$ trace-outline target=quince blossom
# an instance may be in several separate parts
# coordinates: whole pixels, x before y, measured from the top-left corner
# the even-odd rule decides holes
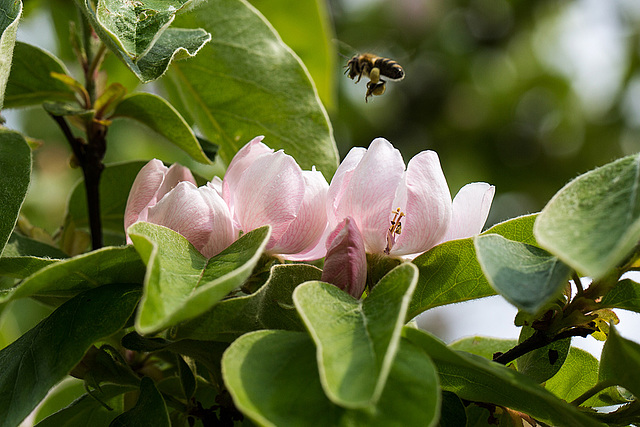
[[[357,147],[351,150],[340,165],[330,185],[328,196],[329,221],[332,227],[347,217],[351,217],[362,234],[367,253],[383,253],[393,256],[404,256],[424,252],[441,241],[450,225],[452,216],[452,203],[447,184],[436,153],[432,151],[423,151],[410,160],[406,169],[401,154],[386,139],[378,138],[373,140],[368,149]]]
[[[132,187],[125,211],[125,230],[132,224],[139,221],[146,221],[167,227],[184,236],[200,253],[209,258],[215,256],[234,241],[237,234],[233,228],[230,214],[227,206],[218,192],[208,186],[198,188],[189,170],[177,164],[167,168],[158,159],[153,159],[141,169]]]
[[[261,142],[264,137],[258,136],[248,143],[234,156],[228,168],[222,183],[222,196],[228,205],[236,228],[245,232],[269,224],[272,228],[271,238],[267,245],[267,252],[278,255],[287,260],[310,260],[322,258],[326,252],[323,236],[327,225],[326,207],[326,199],[329,186],[322,174],[314,169],[310,171],[303,171],[293,158],[282,151],[274,151]]]
[[[166,194],[170,191],[180,182],[185,181],[190,182],[195,185],[195,180],[189,169],[176,163],[168,169],[159,159],[152,159],[139,171],[130,191],[125,210],[124,221],[125,232],[132,223],[140,221],[147,221],[149,208],[157,203]],[[132,242],[127,237],[128,244]]]

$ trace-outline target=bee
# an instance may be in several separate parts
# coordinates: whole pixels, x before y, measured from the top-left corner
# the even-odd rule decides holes
[[[367,91],[365,97],[365,102],[368,102],[368,98],[373,95],[380,96],[386,91],[386,81],[381,78],[383,76],[391,81],[397,81],[402,80],[405,76],[403,68],[395,61],[387,58],[379,57],[370,53],[363,53],[365,54],[355,55],[347,62],[345,74],[352,80],[357,77],[356,84],[360,81],[363,76],[371,79],[367,84]]]

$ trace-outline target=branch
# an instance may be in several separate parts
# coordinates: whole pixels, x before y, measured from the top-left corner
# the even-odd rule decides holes
[[[505,365],[527,353],[545,346],[553,342],[574,336],[580,336],[585,337],[595,331],[591,328],[579,327],[566,330],[560,333],[550,337],[544,331],[537,331],[530,337],[521,343],[504,353],[497,353],[492,360]]]

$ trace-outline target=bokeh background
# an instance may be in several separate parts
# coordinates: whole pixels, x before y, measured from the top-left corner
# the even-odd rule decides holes
[[[367,146],[374,137],[384,136],[400,149],[406,161],[424,149],[437,150],[453,196],[467,182],[484,181],[496,185],[496,195],[487,225],[523,214],[539,211],[564,184],[581,173],[640,149],[640,3],[636,0],[541,0],[528,2],[501,0],[329,0],[325,8],[331,23],[331,48],[335,57],[333,99],[327,105],[341,157],[353,146]],[[31,223],[53,234],[63,221],[68,194],[81,173],[69,167],[70,151],[53,121],[40,109],[1,112],[9,125],[42,143],[36,151],[33,179],[23,212]],[[419,322],[447,340],[471,334],[516,337],[517,330],[512,324],[515,309],[498,297],[431,311]],[[25,17],[19,28],[18,39],[45,48],[65,60],[72,73],[78,71],[71,51],[65,49],[69,34],[64,10],[69,8],[69,0],[25,0]],[[205,169],[192,162],[186,155],[133,123],[116,121],[110,130],[106,162],[157,157],[168,163],[182,162],[206,177],[224,173],[224,164]],[[365,81],[356,84],[343,75],[345,58],[366,51],[397,60],[405,69],[406,79],[389,83],[385,94],[364,103]],[[42,315],[42,308],[28,307],[11,312],[29,313],[1,319],[0,346]],[[111,79],[124,83],[130,90],[160,91],[154,84],[137,87],[136,78],[110,56],[106,65]],[[638,340],[640,315],[621,313],[623,335]],[[598,345],[590,338],[575,343],[598,353]]]

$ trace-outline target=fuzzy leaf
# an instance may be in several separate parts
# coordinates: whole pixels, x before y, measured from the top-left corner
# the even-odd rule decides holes
[[[67,302],[12,344],[0,351],[0,364],[3,368],[0,372],[0,411],[3,415],[0,426],[15,426],[23,420],[54,385],[58,383],[82,358],[85,352],[94,341],[111,335],[121,328],[131,315],[140,295],[138,286],[118,284],[112,284],[87,291]]]
[[[308,282],[296,288],[293,295],[295,305],[316,344],[321,381],[329,399],[342,407],[359,408],[374,405],[383,389],[399,344],[400,336],[409,302],[417,281],[417,268],[409,263],[404,263],[392,270],[378,283],[364,300],[357,300],[333,285],[321,282]]]
[[[144,265],[135,251],[130,245],[126,247],[107,247],[71,258],[61,260],[38,270],[15,287],[0,295],[0,302],[33,296],[38,296],[68,298],[80,292],[106,284],[121,283],[141,283],[144,275]]]
[[[495,291],[486,279],[478,263],[472,238],[444,242],[418,257],[412,261],[420,269],[418,284],[411,303],[407,320],[411,319],[430,308],[448,304],[470,300],[495,295]],[[484,234],[493,233],[501,235],[509,239],[531,244],[535,244],[532,229],[536,215],[528,215],[506,221],[496,225],[488,230]]]
[[[237,407],[247,416],[259,425],[266,426],[297,425],[343,426],[358,425],[382,426],[395,425],[415,425],[432,426],[437,425],[440,401],[436,372],[430,360],[423,352],[404,340],[400,343],[398,353],[391,368],[385,388],[376,406],[371,410],[346,409],[333,404],[325,395],[320,382],[313,341],[305,334],[298,332],[265,330],[246,334],[234,342],[223,356],[223,373],[225,381]]]
[[[178,326],[174,335],[176,339],[187,338],[199,340],[232,341],[247,332],[262,329],[281,329],[303,331],[304,327],[293,305],[292,294],[297,286],[305,281],[319,280],[322,272],[314,266],[299,264],[285,264],[272,267],[269,279],[259,290],[251,295],[223,300],[201,316]]]
[[[166,28],[171,24],[178,9],[192,1],[165,1],[149,0],[133,2],[124,2],[113,0],[99,0],[96,9],[90,0],[76,0],[76,4],[81,9],[104,44],[144,83],[157,79],[163,75],[173,60],[194,56],[211,38],[211,34],[201,29]]]
[[[164,99],[156,95],[148,93],[140,92],[131,95],[123,99],[117,106],[112,117],[123,117],[135,120],[147,126],[186,152],[195,160],[201,163],[209,164],[212,162],[206,156],[195,134],[179,113]]]
[[[537,247],[509,240],[497,234],[488,234],[475,237],[475,244],[478,260],[486,277],[497,292],[520,309],[534,315],[549,303],[559,296],[566,285],[572,270],[554,256]]]
[[[556,194],[540,213],[535,225],[534,232],[540,245],[582,274],[591,277],[595,280],[600,279],[628,257],[640,239],[640,159],[640,154],[635,154],[618,160],[582,175],[568,184]]]
[[[559,399],[526,376],[508,368],[480,357],[453,351],[439,340],[426,332],[411,328],[404,327],[403,336],[427,353],[435,364],[439,374],[442,389],[454,393],[464,400],[483,402],[503,406],[528,414],[541,421],[553,425],[602,426],[599,422]]]
[[[200,254],[183,236],[165,227],[144,222],[139,222],[131,226],[128,231],[136,249],[148,267],[144,282],[144,291],[136,319],[136,329],[143,334],[152,333],[203,314],[244,282],[250,275],[261,255],[270,237],[270,228],[266,226],[247,233],[219,254],[209,259]]]
[[[12,108],[35,105],[39,105],[46,101],[75,102],[75,92],[68,86],[59,80],[51,76],[51,72],[62,74],[67,74],[65,66],[55,57],[49,53],[34,46],[17,41],[14,51],[13,63],[6,89],[4,108]]]
[[[7,243],[15,225],[30,182],[31,164],[31,151],[25,139],[19,133],[0,128],[0,248],[0,254]]]
[[[22,0],[1,0],[0,3],[0,91],[0,111],[3,107],[3,104],[7,83],[12,65],[12,58],[16,41],[17,29],[19,20],[22,13]]]

